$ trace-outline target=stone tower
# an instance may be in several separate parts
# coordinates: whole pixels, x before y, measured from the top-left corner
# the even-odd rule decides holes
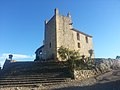
[[[54,11],[54,15],[48,22],[46,19],[45,24],[45,28],[44,41],[44,45],[37,49],[35,53],[36,53],[36,58],[47,60],[60,60],[60,58],[57,52],[59,48],[59,47],[63,46],[70,49],[79,51],[81,56],[84,55],[87,57],[89,57],[90,56],[89,51],[89,50],[93,50],[92,38],[93,37],[89,35],[82,32],[78,30],[73,28],[72,23],[73,25],[71,17],[70,12],[65,16],[59,14],[59,10],[56,8]],[[94,55],[93,55],[90,57],[94,57]]]

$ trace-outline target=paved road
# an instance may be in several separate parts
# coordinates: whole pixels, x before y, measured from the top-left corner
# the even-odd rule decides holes
[[[94,79],[96,79],[96,83],[92,85],[88,86],[75,86],[63,88],[60,89],[64,90],[120,90],[120,70],[116,70],[109,72],[99,76]],[[55,89],[58,90],[59,90],[59,89]],[[91,81],[92,83],[92,80]]]

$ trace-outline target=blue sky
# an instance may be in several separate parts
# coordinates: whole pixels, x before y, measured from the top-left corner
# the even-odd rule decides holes
[[[120,0],[0,0],[0,63],[4,63],[3,62],[7,56],[7,55],[11,53],[14,54],[14,59],[26,61],[27,60],[34,60],[35,55],[34,53],[36,49],[42,45],[44,34],[44,20],[47,19],[49,20],[54,14],[54,9],[58,7],[60,14],[66,15],[69,11],[70,12],[72,16],[73,24],[74,28],[79,29],[79,30],[84,32],[93,36],[93,39],[95,54],[96,57],[114,58],[117,56],[115,55],[120,55],[120,4]]]

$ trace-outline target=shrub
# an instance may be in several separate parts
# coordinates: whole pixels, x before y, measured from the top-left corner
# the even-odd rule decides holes
[[[85,61],[86,61],[85,63],[83,59],[80,59],[80,55],[78,51],[72,50],[69,49],[62,46],[58,49],[59,56],[60,54],[61,59],[66,60],[68,63],[68,65],[71,71],[73,71],[75,69],[81,69],[79,70],[83,69],[81,70],[85,69],[83,70],[92,69],[93,65],[92,67],[93,64],[91,58],[86,58]]]
[[[76,60],[80,59],[80,55],[78,51],[72,50],[69,49],[62,46],[58,49],[59,56],[60,54],[61,59],[66,60]]]

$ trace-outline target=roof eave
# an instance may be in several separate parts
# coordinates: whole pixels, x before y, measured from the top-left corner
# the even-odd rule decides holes
[[[84,35],[92,38],[93,36],[87,34],[78,30],[74,28],[70,29],[74,31],[75,31]]]

